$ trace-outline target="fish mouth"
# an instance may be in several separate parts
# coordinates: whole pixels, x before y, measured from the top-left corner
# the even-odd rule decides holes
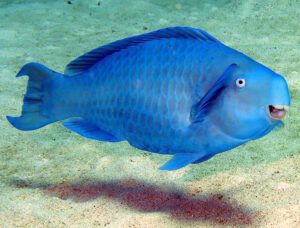
[[[288,110],[288,106],[286,105],[269,105],[268,108],[270,117],[275,120],[279,120],[283,119],[285,115],[287,110]]]

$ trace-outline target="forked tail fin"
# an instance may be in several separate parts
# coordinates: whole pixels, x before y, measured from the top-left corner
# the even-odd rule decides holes
[[[26,131],[29,130],[34,130],[59,120],[64,117],[57,114],[60,112],[53,110],[57,90],[56,88],[64,77],[63,75],[53,71],[42,65],[38,63],[29,63],[24,65],[20,71],[17,75],[17,77],[28,75],[29,77],[26,94],[24,96],[22,112],[21,116],[15,117],[7,116],[7,120],[17,129]]]

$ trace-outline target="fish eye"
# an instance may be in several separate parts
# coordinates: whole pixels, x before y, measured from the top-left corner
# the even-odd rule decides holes
[[[236,85],[239,87],[244,87],[246,84],[246,80],[242,78],[238,78],[236,81]]]

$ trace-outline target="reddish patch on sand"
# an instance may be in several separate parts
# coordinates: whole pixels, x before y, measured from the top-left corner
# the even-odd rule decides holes
[[[181,220],[198,221],[196,220],[209,221],[219,224],[242,225],[251,224],[255,213],[251,213],[241,206],[231,200],[231,202],[222,195],[218,194],[200,195],[196,197],[193,197],[182,192],[172,190],[158,186],[152,185],[134,180],[125,180],[127,181],[113,182],[83,183],[71,185],[54,186],[46,187],[44,190],[47,194],[58,197],[62,199],[72,199],[78,202],[91,200],[100,197],[106,197],[120,202],[121,204],[142,212],[160,212],[169,214],[174,219]]]

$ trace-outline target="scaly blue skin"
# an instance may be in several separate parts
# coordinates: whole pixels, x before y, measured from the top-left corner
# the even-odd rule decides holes
[[[120,139],[124,139],[137,148],[153,152],[173,154],[180,152],[194,152],[203,151],[209,141],[211,136],[203,141],[203,137],[195,140],[193,136],[196,132],[191,126],[190,114],[192,105],[204,94],[225,69],[228,64],[224,63],[217,71],[212,64],[210,68],[202,68],[208,64],[209,58],[201,58],[201,53],[206,56],[203,52],[207,46],[193,40],[173,39],[153,41],[131,47],[116,54],[109,56],[81,75],[70,78],[74,84],[79,85],[78,92],[85,91],[85,96],[78,96],[77,105],[70,113],[88,120]],[[197,129],[199,135],[204,130],[215,128],[209,120],[202,127]],[[212,43],[210,49],[226,48],[225,46]],[[213,152],[213,150],[205,150],[207,154]],[[232,143],[232,139],[224,144]]]
[[[133,146],[140,149],[161,154],[185,154],[189,155],[200,154],[186,163],[196,163],[204,161],[216,154],[233,148],[249,141],[263,136],[273,129],[280,121],[271,119],[268,112],[268,105],[289,105],[290,101],[287,84],[281,76],[251,59],[243,54],[232,49],[215,40],[200,41],[196,39],[183,37],[155,39],[129,46],[109,55],[97,62],[86,70],[71,77],[59,77],[47,84],[51,89],[51,96],[56,98],[55,102],[51,103],[52,121],[74,117],[80,117],[91,125],[103,130],[113,136],[116,141],[126,140]],[[198,122],[194,120],[193,107],[206,95],[220,77],[233,63],[235,67],[226,78],[225,87],[218,94],[214,94],[214,101],[209,104],[209,108]],[[238,88],[235,81],[239,78],[245,79],[247,84],[244,88]],[[177,169],[187,164],[170,164],[166,169]],[[200,111],[196,108],[196,114]]]

